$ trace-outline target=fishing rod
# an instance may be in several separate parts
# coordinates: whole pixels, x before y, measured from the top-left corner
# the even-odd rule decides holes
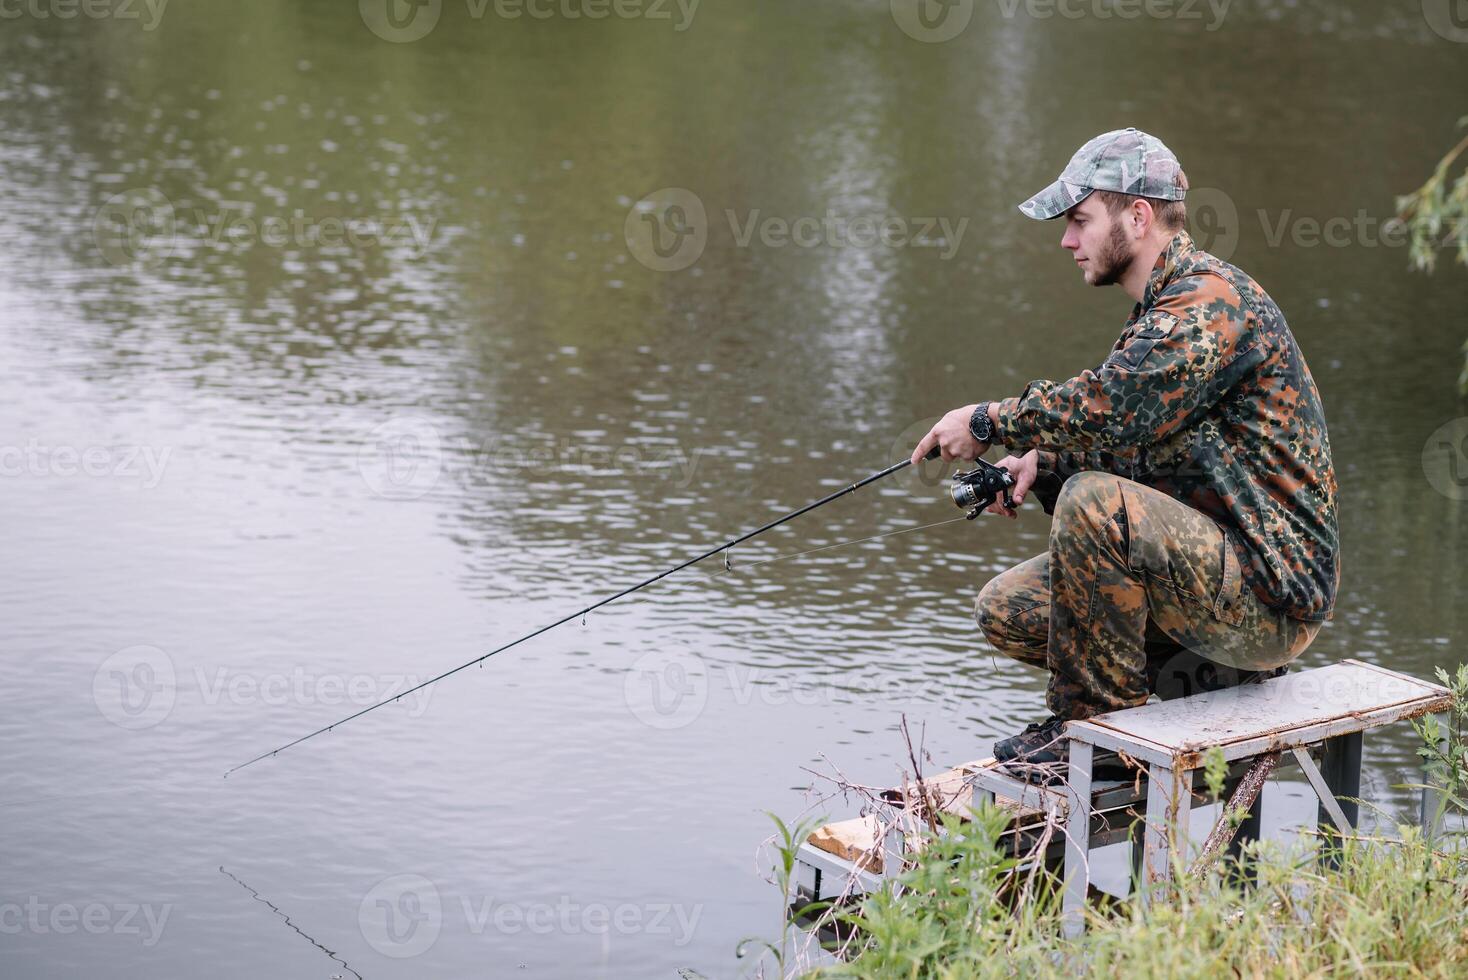
[[[334,722],[257,756],[226,771],[225,776],[268,758],[420,690],[557,627],[649,586],[668,576],[735,546],[912,465],[910,460],[903,460],[773,521],[713,548],[584,608],[578,610],[391,697],[383,699]],[[1008,492],[1014,481],[1006,470],[978,459],[975,469],[967,473],[955,474],[950,494],[955,505],[969,510],[967,517],[972,520],[1002,495],[1005,505],[1011,509],[1015,506]],[[924,460],[938,459],[941,454],[940,447],[933,447]]]

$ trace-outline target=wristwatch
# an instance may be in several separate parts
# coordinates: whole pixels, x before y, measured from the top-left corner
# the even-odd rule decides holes
[[[982,402],[977,405],[969,422],[969,429],[974,438],[981,443],[992,444],[996,436],[994,426],[988,414],[990,402]]]

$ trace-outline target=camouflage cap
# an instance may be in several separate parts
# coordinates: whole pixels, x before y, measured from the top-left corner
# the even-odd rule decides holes
[[[1028,217],[1040,220],[1055,218],[1082,201],[1095,190],[1105,190],[1170,201],[1182,200],[1186,194],[1179,178],[1181,167],[1175,155],[1157,138],[1133,128],[1108,132],[1092,139],[1076,152],[1058,180],[1020,205],[1019,209]]]

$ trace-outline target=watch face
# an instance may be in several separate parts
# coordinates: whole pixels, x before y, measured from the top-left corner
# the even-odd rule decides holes
[[[991,441],[992,433],[992,424],[987,411],[988,403],[982,403],[976,407],[970,422],[970,429],[975,438],[981,441]]]

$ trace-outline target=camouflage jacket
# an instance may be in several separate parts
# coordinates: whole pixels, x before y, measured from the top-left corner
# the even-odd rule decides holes
[[[1311,374],[1281,311],[1257,283],[1237,268],[1195,247],[1184,231],[1169,242],[1111,354],[1101,366],[1064,382],[1033,381],[1019,397],[998,402],[997,440],[1016,453],[1040,448],[1042,469],[1052,485],[1080,469],[1113,472],[1162,491],[1212,517],[1223,529],[1237,551],[1246,581],[1264,603],[1299,620],[1329,619],[1339,582],[1336,483],[1321,402]]]

